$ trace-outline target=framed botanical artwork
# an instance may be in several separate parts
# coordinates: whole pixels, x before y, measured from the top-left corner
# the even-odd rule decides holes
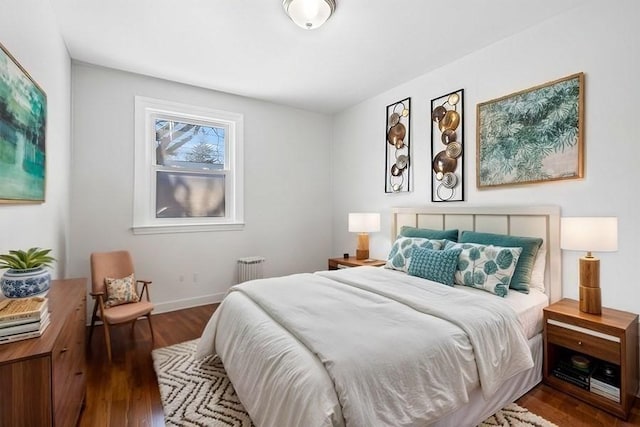
[[[410,97],[389,105],[386,107],[385,162],[385,193],[410,192]]]
[[[464,163],[463,159],[464,143],[464,123],[463,119],[464,107],[463,101],[464,95],[464,90],[460,89],[431,100],[431,108],[430,112],[431,122],[431,200],[435,202],[464,201]]]
[[[0,203],[43,202],[45,198],[45,172],[46,158],[45,147],[47,104],[46,94],[9,52],[0,43]]]
[[[584,73],[578,73],[560,79],[489,101],[477,105],[477,187],[480,188],[582,178],[584,173]]]

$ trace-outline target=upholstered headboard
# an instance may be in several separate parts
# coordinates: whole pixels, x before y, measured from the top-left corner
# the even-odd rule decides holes
[[[407,226],[436,229],[458,229],[462,231],[467,230],[530,237],[539,237],[543,239],[542,248],[546,249],[545,289],[552,303],[560,299],[562,295],[561,273],[560,228],[560,208],[556,206],[449,206],[445,205],[418,207],[402,207],[392,208],[391,223],[392,241],[394,241],[402,226]]]

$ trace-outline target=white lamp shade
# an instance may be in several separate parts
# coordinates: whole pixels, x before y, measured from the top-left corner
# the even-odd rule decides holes
[[[616,217],[565,217],[561,219],[561,248],[567,250],[594,252],[608,252],[617,251],[618,247],[618,221]]]
[[[371,232],[376,232],[380,231],[380,213],[349,213],[348,223],[349,232],[358,232],[362,233]]]
[[[335,9],[335,0],[283,0],[283,6],[287,14],[295,24],[305,29],[314,29],[324,24],[331,15]]]

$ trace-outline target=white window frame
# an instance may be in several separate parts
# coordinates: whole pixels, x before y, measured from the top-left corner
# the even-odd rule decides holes
[[[133,208],[134,214],[132,230],[134,234],[147,234],[191,232],[241,230],[244,226],[243,195],[243,118],[242,114],[144,97],[135,96],[135,126],[134,193]],[[205,125],[225,128],[225,170],[214,170],[212,173],[225,175],[225,217],[161,218],[156,218],[156,171],[168,169],[157,167],[155,158],[156,144],[155,122],[157,118],[198,123]],[[176,170],[175,172],[194,172],[191,170]]]

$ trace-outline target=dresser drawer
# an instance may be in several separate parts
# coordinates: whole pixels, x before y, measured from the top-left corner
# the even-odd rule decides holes
[[[607,334],[570,324],[554,319],[547,319],[546,330],[546,336],[549,344],[554,344],[574,350],[619,365],[621,361],[620,341],[620,337]]]

